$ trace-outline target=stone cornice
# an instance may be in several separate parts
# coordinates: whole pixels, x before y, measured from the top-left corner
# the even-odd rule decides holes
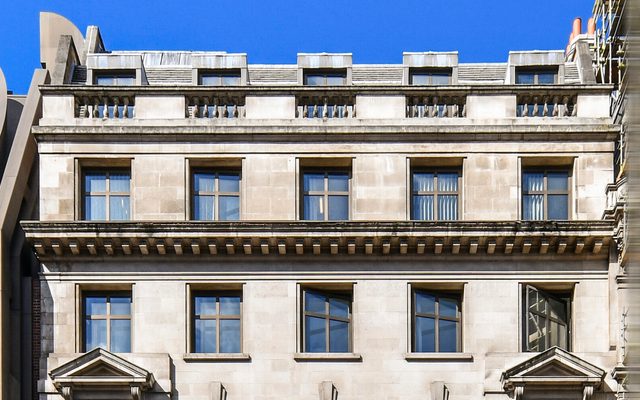
[[[168,222],[35,222],[23,221],[22,226],[28,239],[40,257],[115,255],[268,255],[337,254],[356,255],[454,254],[467,255],[568,255],[579,256],[596,255],[605,256],[612,239],[613,223],[609,221],[526,222],[518,221],[493,222],[483,221],[431,222],[371,222],[367,221],[327,222],[296,221],[290,222],[202,222],[190,221]]]

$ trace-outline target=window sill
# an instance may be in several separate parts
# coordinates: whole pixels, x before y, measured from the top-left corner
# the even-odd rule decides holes
[[[187,353],[183,355],[183,361],[210,361],[214,362],[219,361],[250,361],[251,359],[250,354],[244,353]]]
[[[299,361],[348,361],[362,361],[362,356],[357,353],[294,353],[294,360]]]
[[[408,361],[473,361],[473,355],[469,353],[436,353],[438,352],[430,353],[420,353],[416,352],[414,353],[405,353],[404,358]]]

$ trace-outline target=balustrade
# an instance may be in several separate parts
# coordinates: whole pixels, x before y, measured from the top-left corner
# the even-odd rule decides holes
[[[577,114],[577,104],[575,96],[543,95],[537,95],[519,95],[517,98],[517,108],[516,113],[517,117],[575,117]]]
[[[320,118],[324,119],[335,118],[351,118],[355,117],[355,105],[352,98],[348,97],[334,96],[329,97],[315,96],[305,96],[298,99],[298,104],[296,112],[296,116],[299,118]]]
[[[453,118],[466,117],[466,98],[462,96],[407,96],[407,101],[406,118]]]
[[[187,97],[187,105],[186,116],[189,118],[217,118],[221,119],[226,118],[245,118],[245,112],[244,98],[240,97],[197,96]]]
[[[130,119],[135,117],[135,96],[90,96],[76,97],[76,117],[81,118],[98,119]]]

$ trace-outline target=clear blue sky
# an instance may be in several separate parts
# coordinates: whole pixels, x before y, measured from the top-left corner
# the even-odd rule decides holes
[[[593,0],[439,0],[318,0],[194,0],[0,0],[0,65],[7,79],[9,88],[16,93],[26,93],[34,68],[39,67],[39,11],[52,11],[65,16],[77,25],[84,34],[87,25],[99,25],[108,50],[222,50],[230,52],[247,52],[249,63],[296,63],[296,52],[352,52],[355,63],[402,63],[402,51],[440,51],[459,50],[460,62],[505,62],[509,50],[565,49],[574,17],[582,17],[584,31],[593,6]]]

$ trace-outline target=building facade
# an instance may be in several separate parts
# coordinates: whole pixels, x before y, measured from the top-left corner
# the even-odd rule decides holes
[[[612,399],[620,396],[615,369],[621,362],[620,339],[619,257],[614,235],[615,220],[602,218],[608,208],[607,188],[614,180],[616,145],[620,130],[609,114],[612,85],[596,83],[588,34],[568,51],[510,52],[506,63],[459,64],[457,53],[403,53],[401,63],[390,65],[354,65],[350,54],[298,54],[296,65],[254,65],[246,55],[217,52],[107,51],[97,27],[89,27],[84,35],[60,16],[42,15],[42,32],[57,31],[43,40],[41,56],[51,78],[38,85],[42,113],[30,131],[37,145],[39,200],[37,219],[22,218],[21,228],[39,260],[35,298],[39,319],[33,327],[38,383],[30,394],[40,399],[134,398],[155,399],[536,399],[551,398]]]

